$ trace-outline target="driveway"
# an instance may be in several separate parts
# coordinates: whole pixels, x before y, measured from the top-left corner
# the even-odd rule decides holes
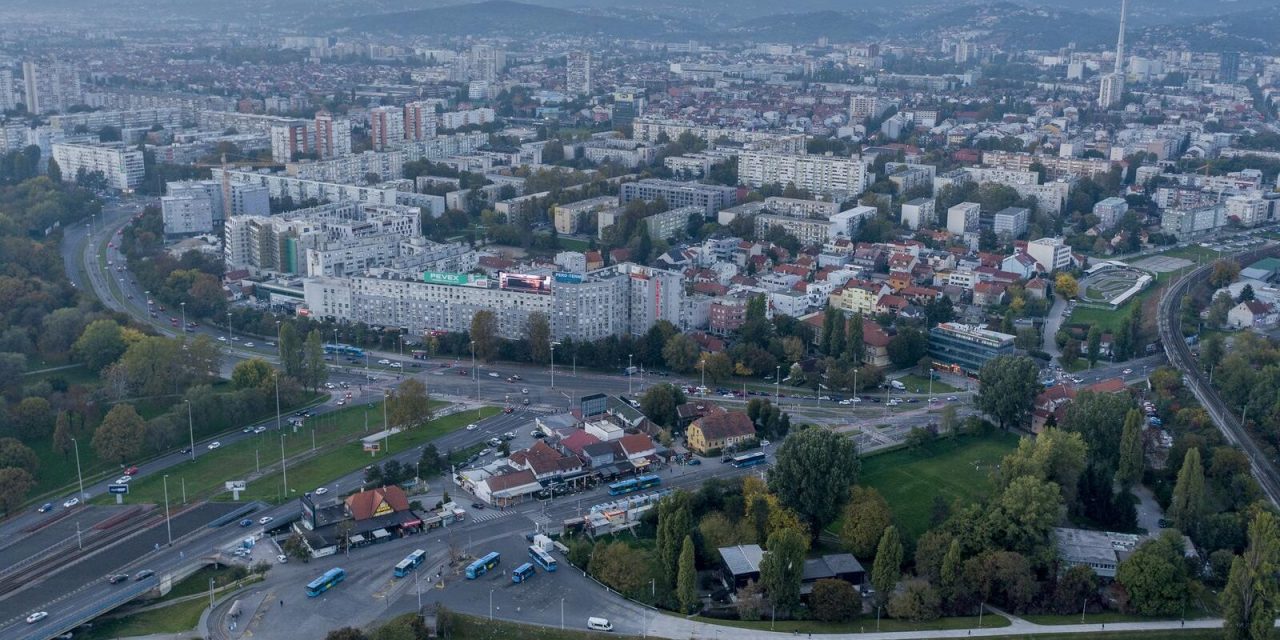
[[[1053,299],[1053,304],[1045,319],[1042,344],[1042,350],[1056,359],[1062,355],[1056,344],[1054,337],[1063,324],[1066,303],[1065,299],[1054,294]]]

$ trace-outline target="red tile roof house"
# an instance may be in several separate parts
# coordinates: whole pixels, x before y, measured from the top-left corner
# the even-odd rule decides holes
[[[575,475],[583,471],[583,463],[575,456],[568,456],[552,448],[544,442],[539,441],[527,449],[512,453],[509,457],[509,464],[516,469],[526,469],[531,470],[539,481],[548,480],[570,475]]]
[[[1032,433],[1039,433],[1043,430],[1050,415],[1055,416],[1055,421],[1060,424],[1067,405],[1075,399],[1077,393],[1073,387],[1063,384],[1058,384],[1044,390],[1034,401],[1032,424]]]

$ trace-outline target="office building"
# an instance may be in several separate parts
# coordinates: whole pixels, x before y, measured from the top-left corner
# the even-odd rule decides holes
[[[273,125],[270,129],[270,134],[272,157],[275,162],[282,163],[291,162],[312,151],[311,136],[307,122],[300,120],[295,120]]]
[[[370,136],[373,149],[380,151],[398,147],[405,138],[405,130],[404,111],[398,107],[385,106],[369,109]]]
[[[967,232],[975,232],[979,231],[980,213],[980,203],[964,202],[949,208],[947,214],[947,229],[951,234],[962,235]]]
[[[35,114],[66,111],[69,107],[85,103],[78,70],[74,66],[57,61],[45,62],[36,62],[28,61],[23,63],[23,75],[25,95],[25,102],[28,112]]]
[[[14,86],[14,78],[12,69],[8,67],[0,67],[0,111],[14,110],[19,102]]]
[[[110,188],[123,191],[130,191],[142,183],[145,172],[143,152],[121,144],[101,145],[58,143],[52,146],[53,159],[57,162],[64,180],[75,180],[82,172],[90,174],[99,171]]]
[[[333,158],[350,154],[352,150],[350,121],[344,118],[336,118],[331,113],[322,110],[316,114],[314,125],[315,131],[315,151],[320,158]]]
[[[1093,214],[1099,218],[1098,226],[1105,231],[1115,226],[1123,215],[1128,211],[1128,205],[1124,198],[1116,197],[1108,197],[1095,204],[1093,208]]]
[[[996,213],[993,218],[993,232],[1002,239],[1015,239],[1027,232],[1030,211],[1026,208],[1014,207],[1008,207]]]
[[[1014,340],[1015,336],[985,329],[975,325],[967,325],[956,323],[941,323],[930,330],[928,353],[936,364],[951,368],[958,373],[976,374],[986,362],[995,357],[1014,354]]]
[[[933,198],[917,198],[902,204],[901,220],[904,225],[913,230],[923,227],[930,227],[936,222],[935,211],[935,202]]]
[[[1029,242],[1025,252],[1037,261],[1043,271],[1049,273],[1071,266],[1072,262],[1071,247],[1065,243],[1064,239],[1060,237],[1045,237]]]
[[[661,198],[669,207],[698,206],[703,210],[707,218],[711,218],[721,209],[733,206],[736,202],[737,190],[733,187],[656,179],[645,179],[640,181],[623,183],[620,190],[621,202],[624,205],[634,200],[656,201]]]
[[[870,179],[868,167],[861,159],[809,154],[797,155],[749,151],[739,154],[739,183],[757,188],[770,184],[784,186],[791,184],[816,195],[846,198],[859,195],[868,187]]]
[[[603,209],[614,208],[618,206],[618,198],[613,196],[602,196],[594,198],[558,205],[553,210],[554,225],[558,233],[567,235],[577,233],[585,216],[591,215]]]
[[[566,70],[566,93],[576,96],[590,96],[592,92],[592,54],[588,51],[572,51],[567,55]]]

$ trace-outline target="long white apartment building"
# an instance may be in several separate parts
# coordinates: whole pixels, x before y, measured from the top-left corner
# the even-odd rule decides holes
[[[675,140],[685,133],[690,133],[704,140],[709,146],[722,138],[737,144],[748,145],[757,150],[794,154],[804,154],[806,149],[806,137],[802,134],[796,134],[751,130],[733,129],[696,124],[687,121],[640,117],[633,120],[633,135],[634,139],[655,144],[664,133],[669,140]]]
[[[356,184],[364,184],[367,176],[371,174],[378,176],[378,181],[396,180],[403,177],[404,154],[401,150],[381,152],[368,151],[358,154],[350,154],[323,160],[288,163],[285,169],[286,174],[303,179]]]
[[[781,228],[787,233],[797,238],[804,246],[823,245],[840,237],[852,239],[864,222],[877,214],[874,207],[860,205],[848,210],[825,216],[804,216],[761,213],[754,216],[756,237],[763,237],[774,228]]]
[[[386,182],[370,186],[363,186],[316,180],[307,180],[280,173],[240,169],[215,167],[211,171],[213,180],[221,181],[224,173],[231,184],[259,185],[267,188],[271,198],[279,200],[289,199],[296,203],[302,203],[314,200],[326,202],[355,202],[388,205],[396,204],[420,207],[424,213],[437,217],[443,214],[445,209],[445,198],[441,196],[413,193],[411,181],[405,180]]]
[[[499,273],[496,278],[464,273],[426,272],[412,275],[384,272],[382,277],[315,278],[304,281],[305,301],[312,315],[341,321],[407,327],[412,335],[434,330],[460,332],[469,330],[473,315],[482,309],[494,312],[500,334],[511,338],[526,335],[529,316],[536,311],[547,315],[554,338],[592,341],[615,335],[643,335],[657,320],[669,320],[682,329],[688,329],[690,313],[684,296],[683,277],[680,273],[625,263],[585,274],[563,272]]]
[[[494,122],[496,118],[496,113],[492,108],[485,107],[476,109],[448,112],[437,114],[438,129],[449,130],[475,125],[482,125]]]
[[[145,174],[143,152],[121,144],[107,145],[75,144],[60,143],[52,146],[53,158],[57,163],[64,180],[75,180],[82,171],[86,173],[101,172],[110,188],[128,192],[141,184]]]
[[[984,151],[982,157],[983,164],[993,167],[1017,171],[1031,171],[1034,164],[1043,165],[1050,176],[1070,175],[1083,176],[1096,176],[1108,173],[1114,165],[1111,161],[1099,158],[1064,157],[1005,151]]]
[[[343,202],[299,210],[277,216],[232,216],[224,225],[224,255],[227,269],[246,269],[256,273],[292,273],[316,276],[362,273],[369,268],[388,265],[398,254],[401,241],[421,236],[421,211],[416,207],[393,205],[378,205]]]
[[[110,126],[122,129],[148,127],[159,125],[170,130],[182,128],[185,123],[183,109],[176,107],[158,107],[152,108],[125,110],[97,111],[54,115],[49,117],[49,125],[70,132],[81,126],[95,132],[106,126]]]
[[[819,155],[794,155],[748,151],[739,155],[739,183],[757,188],[769,184],[784,185],[793,184],[816,195],[844,198],[858,195],[865,191],[871,180],[869,168],[861,159]]]
[[[554,225],[559,234],[572,234],[577,233],[584,216],[593,214],[603,209],[618,207],[618,198],[614,196],[600,196],[594,198],[558,205],[553,210]]]

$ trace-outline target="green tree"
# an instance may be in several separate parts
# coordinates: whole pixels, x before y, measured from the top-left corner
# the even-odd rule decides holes
[[[807,537],[804,533],[790,528],[783,528],[771,533],[767,541],[767,551],[760,563],[761,582],[776,611],[789,612],[795,609],[800,603],[800,590],[803,574],[805,556],[809,545]]]
[[[1142,436],[1143,416],[1137,409],[1131,409],[1126,416],[1119,445],[1119,458],[1117,471],[1115,475],[1116,482],[1126,490],[1140,481],[1144,467],[1144,454]]]
[[[864,318],[861,311],[853,314],[848,324],[848,330],[845,341],[844,359],[848,362],[855,365],[861,364],[864,359],[865,351],[864,324]]]
[[[417,379],[411,377],[402,381],[388,399],[388,419],[392,425],[400,427],[414,427],[430,419],[430,401],[424,384]]]
[[[697,574],[695,564],[695,550],[692,536],[686,535],[681,546],[678,564],[678,574],[676,582],[677,597],[682,611],[686,613],[696,611],[699,603],[697,589]]]
[[[42,397],[36,396],[31,396],[22,399],[11,411],[11,419],[13,424],[24,439],[40,439],[48,436],[51,432],[54,425],[52,409],[49,401]]]
[[[0,439],[0,468],[10,467],[23,469],[34,475],[38,472],[39,460],[37,454],[30,448],[17,439],[5,437]]]
[[[271,389],[275,370],[264,360],[256,357],[238,362],[232,372],[232,386],[236,389]]]
[[[1177,528],[1191,535],[1193,539],[1197,537],[1204,517],[1205,503],[1205,477],[1199,449],[1191,448],[1186,453],[1175,484],[1169,510],[1170,517]]]
[[[989,516],[989,532],[1004,548],[1032,556],[1049,542],[1049,535],[1062,516],[1062,499],[1058,484],[1031,476],[1023,476],[1015,479],[1006,487],[995,502]]]
[[[527,326],[527,337],[532,361],[539,364],[545,364],[550,362],[551,348],[551,330],[549,321],[545,313],[539,312],[533,312],[528,315]]]
[[[59,411],[56,421],[53,436],[53,448],[65,456],[72,452],[73,446],[71,431],[71,423],[69,411]]]
[[[1280,613],[1280,590],[1276,574],[1280,569],[1280,528],[1273,513],[1259,509],[1255,513],[1248,530],[1248,544],[1244,554],[1233,558],[1227,584],[1220,601],[1224,614],[1224,628],[1226,640],[1265,640],[1274,637],[1274,621]]]
[[[663,359],[667,366],[677,373],[688,373],[693,371],[698,362],[699,346],[689,335],[683,333],[674,335],[668,339],[662,350]]]
[[[122,356],[127,348],[120,326],[114,321],[107,319],[102,319],[89,323],[72,347],[74,355],[89,369],[94,372],[99,372]]]
[[[661,500],[658,505],[658,523],[656,535],[656,550],[661,574],[669,586],[676,586],[672,581],[677,577],[679,569],[679,558],[684,540],[694,528],[691,495],[684,491],[676,491]]]
[[[714,383],[718,383],[729,378],[732,374],[733,370],[733,361],[725,352],[716,352],[714,353],[705,353],[701,356],[707,379]]]
[[[316,392],[326,381],[328,377],[328,370],[324,355],[322,339],[319,330],[313,330],[307,336],[304,347],[304,353],[305,371],[303,384]]]
[[[940,594],[948,601],[952,599],[956,591],[962,585],[960,580],[963,567],[963,559],[960,542],[956,539],[952,539],[943,558],[939,579]]]
[[[820,579],[815,582],[810,597],[810,607],[816,619],[823,622],[849,622],[861,612],[861,595],[850,583],[839,579]]]
[[[904,553],[900,537],[896,527],[890,525],[883,532],[877,546],[871,577],[871,582],[876,591],[875,600],[877,606],[883,606],[888,600],[898,582],[901,575],[901,565]]]
[[[91,444],[101,459],[124,465],[130,458],[137,456],[142,450],[145,423],[132,405],[123,403],[116,405],[107,413],[102,422],[95,431]]]
[[[668,428],[676,426],[678,421],[677,407],[686,401],[684,394],[678,387],[670,384],[657,384],[646,390],[640,398],[641,409],[643,413],[659,425]]]
[[[304,358],[301,338],[291,322],[285,322],[279,328],[279,351],[283,368],[286,375],[301,382],[305,378],[304,371]]]
[[[0,508],[5,516],[14,510],[20,508],[26,499],[28,493],[34,488],[36,483],[31,474],[24,469],[12,467],[1,467],[0,472]]]
[[[856,483],[860,465],[856,447],[852,440],[825,429],[810,428],[802,430],[786,438],[775,456],[775,462],[768,475],[770,489],[776,494],[783,504],[793,509],[807,521],[811,534],[816,537],[825,525],[833,521],[839,514],[841,507],[849,496],[849,486]]]
[[[1034,360],[1023,356],[999,356],[985,363],[979,373],[980,390],[976,400],[976,407],[996,419],[1002,429],[1025,423],[1031,414],[1035,398],[1041,390],[1037,374],[1039,369]]]
[[[911,366],[919,362],[921,358],[926,356],[928,345],[928,337],[921,331],[911,327],[905,327],[898,331],[898,334],[891,339],[887,347],[889,357],[895,367],[904,368]]]
[[[419,460],[418,466],[421,477],[430,478],[440,474],[448,469],[448,460],[439,453],[438,449],[434,443],[429,443],[424,447]]]
[[[1096,364],[1101,354],[1101,330],[1096,324],[1088,331],[1087,346],[1087,358],[1091,367]]]
[[[641,594],[642,589],[647,590],[652,574],[653,556],[640,549],[633,548],[625,542],[619,541],[598,545],[589,562],[589,571],[600,581],[627,596],[634,598]]]
[[[1095,443],[1088,450],[1089,466],[1105,470],[1109,474],[1113,474],[1118,465],[1119,457],[1118,444],[1122,435],[1124,420],[1132,404],[1128,397],[1115,394],[1088,392],[1080,392],[1074,401],[1068,405],[1062,423],[1063,429],[1079,433],[1087,443]]]
[[[474,352],[476,357],[486,362],[490,362],[497,356],[499,343],[497,318],[493,311],[487,310],[480,310],[473,315],[470,328],[470,334],[471,340],[474,344]]]
[[[1024,437],[1020,440],[1018,449],[1003,458],[999,471],[1000,486],[1004,488],[1017,478],[1027,476],[1056,483],[1060,488],[1069,487],[1064,492],[1067,503],[1073,501],[1078,480],[1085,467],[1088,447],[1080,434],[1049,427],[1035,438]]]
[[[1158,538],[1150,539],[1138,546],[1132,554],[1119,565],[1115,579],[1123,585],[1129,596],[1129,606],[1139,614],[1150,616],[1171,616],[1179,613],[1188,593],[1188,574],[1183,549],[1182,536],[1177,530],[1166,530]]]
[[[889,615],[895,618],[918,622],[937,619],[941,614],[941,600],[936,589],[926,581],[921,579],[910,579],[905,582],[901,589],[894,593],[888,601],[887,611]]]
[[[870,558],[874,552],[884,530],[892,524],[892,514],[887,503],[875,488],[855,486],[850,489],[850,498],[843,511],[843,522],[840,534],[841,541],[846,550],[860,558]]]
[[[830,347],[827,355],[836,358],[840,358],[845,354],[846,346],[847,328],[848,324],[842,311],[836,310],[832,322]]]

